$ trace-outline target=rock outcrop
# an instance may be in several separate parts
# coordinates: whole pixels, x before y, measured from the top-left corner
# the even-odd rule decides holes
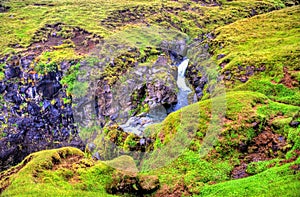
[[[2,59],[0,63],[5,64],[5,79],[0,82],[1,101],[0,105],[1,109],[0,115],[1,119],[1,134],[0,145],[1,149],[0,154],[0,170],[4,170],[10,166],[19,163],[24,157],[33,152],[46,149],[56,148],[64,146],[74,146],[83,149],[84,145],[78,135],[77,129],[74,123],[72,105],[64,100],[71,99],[67,96],[65,90],[59,82],[63,74],[61,71],[50,72],[46,74],[39,74],[29,67],[34,57],[30,56],[24,57],[15,56],[10,60]]]

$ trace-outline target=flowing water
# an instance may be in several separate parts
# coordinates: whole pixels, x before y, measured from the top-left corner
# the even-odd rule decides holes
[[[161,105],[157,105],[159,106],[152,108],[149,113],[144,117],[132,117],[124,124],[119,126],[126,132],[131,133],[133,133],[142,136],[145,128],[150,125],[156,123],[163,121],[166,116],[167,116],[167,112],[165,108]],[[188,96],[192,91],[187,85],[185,79],[185,73],[188,66],[189,60],[190,59],[185,58],[178,66],[177,86],[178,86],[179,91],[177,95],[177,99],[178,101],[176,105],[172,107],[171,112],[176,111],[183,107],[188,105],[189,104],[188,100]]]
[[[186,85],[185,78],[185,74],[189,61],[189,59],[184,59],[178,66],[177,87],[178,85],[179,91],[177,95],[178,104],[177,102],[176,106],[175,104],[174,111],[176,111],[183,107],[188,105],[188,95],[193,91]]]

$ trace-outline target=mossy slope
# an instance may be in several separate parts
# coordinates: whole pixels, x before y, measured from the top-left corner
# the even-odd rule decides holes
[[[149,128],[148,133],[155,139],[153,157],[143,163],[144,167],[142,174],[147,175],[157,175],[161,183],[161,189],[154,195],[165,196],[177,193],[178,195],[223,196],[275,196],[279,195],[298,196],[300,191],[299,178],[299,152],[300,146],[299,127],[295,127],[290,124],[292,120],[299,120],[299,35],[299,6],[289,8],[244,20],[216,29],[216,39],[211,43],[213,57],[222,68],[221,72],[226,76],[232,76],[224,82],[228,90],[226,97],[219,97],[193,104],[169,115],[165,121]],[[28,156],[20,165],[1,173],[1,189],[5,189],[1,195],[6,196],[96,196],[108,196],[106,186],[113,182],[112,178],[116,170],[106,165],[111,163],[95,162],[91,159],[85,158],[83,153],[76,149],[70,148],[64,148],[59,150],[42,151]],[[220,14],[218,7],[201,8],[212,14],[205,16],[213,21],[219,21],[218,14],[231,19],[216,23],[207,20],[207,30],[211,30],[216,27],[233,21],[241,16],[235,12],[242,10],[242,17],[247,16],[253,5],[264,5],[261,12],[283,7],[285,1],[222,1],[225,15]],[[57,5],[72,12],[76,6],[85,4],[76,4],[72,1],[60,2],[54,2],[53,8],[48,3],[43,6],[34,6],[32,1],[25,3],[17,1],[11,3],[12,9],[15,13],[23,12],[18,17],[26,15],[25,10],[31,8],[43,10],[51,15],[56,14],[54,21],[60,21],[64,15],[64,22],[71,22],[77,25],[85,25],[90,30],[105,36],[110,27],[96,29],[96,22],[87,24],[83,21],[74,21],[74,15],[67,16],[64,10],[62,16],[56,13]],[[234,181],[232,172],[238,167],[245,165],[244,173],[254,176]],[[30,36],[35,30],[26,31],[27,35],[11,33],[12,41],[20,36],[20,42],[27,46],[30,42]],[[123,2],[115,1],[114,6],[103,2],[103,7],[110,6],[112,12],[115,7],[125,6]],[[180,141],[188,133],[192,133],[194,137],[189,145],[185,146],[187,141]],[[169,155],[178,153],[174,147],[179,147],[180,157],[168,160]],[[89,5],[95,12],[102,8],[95,6],[97,2],[91,0]],[[150,5],[145,1],[132,1],[129,5]],[[107,11],[101,10],[99,17],[104,24]],[[176,136],[180,137],[168,150],[168,146]],[[179,7],[184,1],[172,2],[174,7]],[[245,4],[247,8],[233,9],[232,5],[238,7]],[[256,155],[261,160],[267,160],[259,163],[255,160]],[[40,16],[36,16],[36,24],[40,24]],[[16,9],[24,6],[27,8],[20,12]],[[165,165],[153,171],[146,170]],[[183,28],[170,21],[174,27]],[[224,58],[216,58],[221,54],[225,54]],[[168,155],[160,151],[166,148]],[[213,127],[209,128],[209,123],[215,123]],[[7,12],[0,17],[8,17]],[[84,5],[81,9],[89,11]],[[191,3],[195,8],[199,5]],[[123,25],[115,25],[122,29]],[[211,108],[214,106],[222,106],[219,108]],[[265,140],[269,144],[262,144]],[[0,45],[6,47],[7,43]],[[152,6],[158,6],[153,2]],[[220,114],[224,116],[215,116]]]
[[[299,31],[300,23],[298,19],[300,16],[300,6],[293,7],[257,16],[250,19],[244,19],[223,27],[219,28],[215,31],[216,37],[212,42],[211,47],[211,51],[214,55],[214,59],[221,69],[227,90],[248,90],[262,93],[276,101],[300,106],[299,76],[300,42]]]

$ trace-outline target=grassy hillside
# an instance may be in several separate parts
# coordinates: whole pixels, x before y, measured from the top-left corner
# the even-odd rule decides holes
[[[211,37],[204,39],[202,44],[207,44],[212,62],[217,63],[220,84],[225,86],[226,93],[213,97],[208,87],[216,83],[216,80],[208,81],[204,89],[204,96],[202,100],[172,113],[162,122],[148,127],[145,132],[153,141],[150,151],[142,154],[143,162],[135,160],[139,155],[121,156],[113,160],[100,161],[92,159],[88,148],[85,153],[75,148],[65,148],[41,151],[31,154],[18,165],[0,173],[0,196],[177,196],[300,196],[300,126],[300,93],[299,89],[300,73],[300,5],[293,6],[297,1],[264,0],[234,1],[188,1],[184,0],[172,1],[107,1],[97,0],[79,1],[67,0],[59,1],[49,0],[38,3],[30,0],[10,0],[0,4],[6,6],[5,11],[0,13],[0,55],[12,52],[22,51],[26,53],[27,48],[45,44],[38,61],[56,63],[66,60],[85,58],[90,50],[82,50],[83,46],[95,48],[98,43],[116,43],[124,40],[128,45],[137,47],[137,51],[124,54],[132,58],[140,58],[150,45],[152,56],[157,57],[157,53],[154,49],[158,42],[178,36],[194,38],[200,34],[212,32]],[[104,142],[113,140],[125,154],[131,148],[136,148],[138,137],[117,130],[117,125],[98,130],[102,135],[93,142],[104,149],[103,155],[110,154]],[[67,84],[76,78],[79,73],[78,63],[63,79]],[[119,67],[108,67],[104,76],[114,81]],[[59,39],[64,41],[62,46],[51,45],[48,40],[53,33],[59,34]],[[160,32],[159,27],[170,28],[171,36]],[[128,70],[131,64],[124,61],[121,65]],[[122,63],[122,55],[115,60]],[[103,45],[101,49],[105,50],[107,45]],[[91,58],[87,61],[98,61]],[[201,63],[202,67],[209,66]]]
[[[287,120],[299,111],[299,107],[285,105],[268,100],[264,95],[248,92],[234,92],[227,95],[227,108],[224,127],[209,154],[203,157],[199,152],[202,146],[200,142],[205,140],[204,135],[206,129],[203,123],[207,121],[206,117],[196,118],[204,109],[209,110],[207,101],[197,103],[183,109],[181,113],[191,114],[194,119],[188,118],[190,125],[193,125],[197,136],[190,145],[189,150],[184,150],[182,155],[173,161],[165,163],[164,167],[149,171],[149,167],[136,175],[135,165],[130,157],[121,159],[123,156],[115,161],[105,163],[91,159],[75,148],[66,148],[35,153],[29,156],[19,165],[7,171],[1,173],[1,188],[4,189],[3,196],[19,195],[24,196],[57,195],[62,196],[95,195],[110,196],[111,188],[115,188],[115,184],[120,184],[120,181],[130,185],[134,184],[124,177],[158,177],[160,188],[154,195],[165,196],[174,193],[189,195],[193,194],[203,196],[238,196],[242,194],[249,196],[273,196],[277,194],[284,194],[288,196],[296,196],[300,188],[299,181],[299,146],[300,142],[299,129],[293,129],[280,120]],[[156,135],[167,137],[168,133],[181,132],[172,130],[172,125],[176,125],[176,120],[182,123],[187,122],[180,117],[180,112],[173,113],[162,123],[160,132]],[[250,177],[234,181],[231,172],[243,163],[248,164],[244,170]],[[157,160],[150,159],[145,161],[145,166],[155,167],[159,161],[165,160],[167,156],[158,154],[154,151]],[[275,123],[269,119],[280,113],[284,113],[280,117],[276,117],[280,129],[270,129]],[[134,196],[139,190],[123,189]],[[168,142],[162,140],[162,145],[155,150],[168,146]],[[270,136],[265,145],[259,144],[265,139],[264,135]],[[120,173],[108,166],[116,166]],[[233,123],[234,118],[238,118],[239,124]],[[277,148],[267,145],[271,141]],[[254,160],[258,157],[262,158],[260,162]],[[242,147],[243,143],[247,146],[245,151]],[[278,141],[278,137],[283,138],[283,142]],[[181,125],[181,128],[185,128],[189,125]],[[256,121],[260,126],[252,124]],[[161,135],[162,131],[166,134]]]
[[[7,52],[23,50],[35,41],[47,41],[47,35],[52,31],[46,26],[60,23],[64,24],[63,31],[61,36],[65,38],[71,37],[68,30],[71,27],[79,27],[91,33],[101,37],[106,37],[129,26],[137,26],[143,24],[159,24],[160,26],[171,27],[188,34],[194,37],[203,32],[208,32],[219,26],[230,23],[242,18],[276,9],[285,7],[285,4],[292,5],[294,1],[269,0],[259,1],[255,0],[243,1],[216,1],[219,3],[205,3],[205,1],[187,1],[183,0],[177,1],[161,1],[157,0],[147,1],[122,1],[116,0],[112,1],[98,0],[78,0],[80,1],[68,0],[58,1],[54,0],[42,1],[38,3],[30,0],[21,1],[15,0],[11,0],[0,3],[9,8],[0,14],[1,25],[0,30],[0,54],[6,54]],[[222,5],[221,7],[215,5]]]
[[[212,50],[215,60],[220,67],[225,79],[225,84],[228,89],[234,90],[245,90],[256,91],[264,94],[273,100],[284,103],[296,105],[300,106],[300,90],[299,92],[300,70],[300,45],[299,47],[300,38],[299,34],[300,30],[300,23],[298,19],[300,14],[299,6],[290,8],[257,16],[250,19],[241,20],[230,25],[219,28],[215,31],[216,37],[212,44]],[[221,53],[223,57],[218,59]]]

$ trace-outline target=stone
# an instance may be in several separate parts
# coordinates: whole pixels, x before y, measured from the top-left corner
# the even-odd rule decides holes
[[[15,67],[10,67],[5,70],[5,75],[7,79],[15,78],[16,77],[20,76],[21,71],[20,68],[17,67],[13,68]]]
[[[1,82],[3,83],[0,83],[0,94],[1,94],[5,91],[7,86],[6,87],[5,83]]]
[[[151,193],[158,189],[160,185],[158,177],[154,175],[150,176],[141,175],[139,176],[138,177],[138,183],[143,193]]]
[[[40,110],[40,108],[37,104],[33,103],[29,103],[27,109],[27,110],[31,115],[36,116],[39,114]]]
[[[20,105],[22,103],[23,99],[18,93],[14,91],[9,91],[11,92],[6,93],[4,96],[5,101],[13,103]]]
[[[299,126],[300,124],[300,122],[298,121],[293,120],[293,122],[292,120],[289,124],[290,126],[295,128]]]
[[[244,83],[248,81],[248,78],[246,77],[241,77],[240,80],[243,84]]]
[[[227,55],[223,54],[219,54],[218,56],[217,54],[217,60],[219,60],[225,57]]]
[[[54,95],[62,88],[61,84],[57,81],[49,80],[43,80],[38,84],[37,89],[39,94],[43,97],[49,99],[53,98]]]

